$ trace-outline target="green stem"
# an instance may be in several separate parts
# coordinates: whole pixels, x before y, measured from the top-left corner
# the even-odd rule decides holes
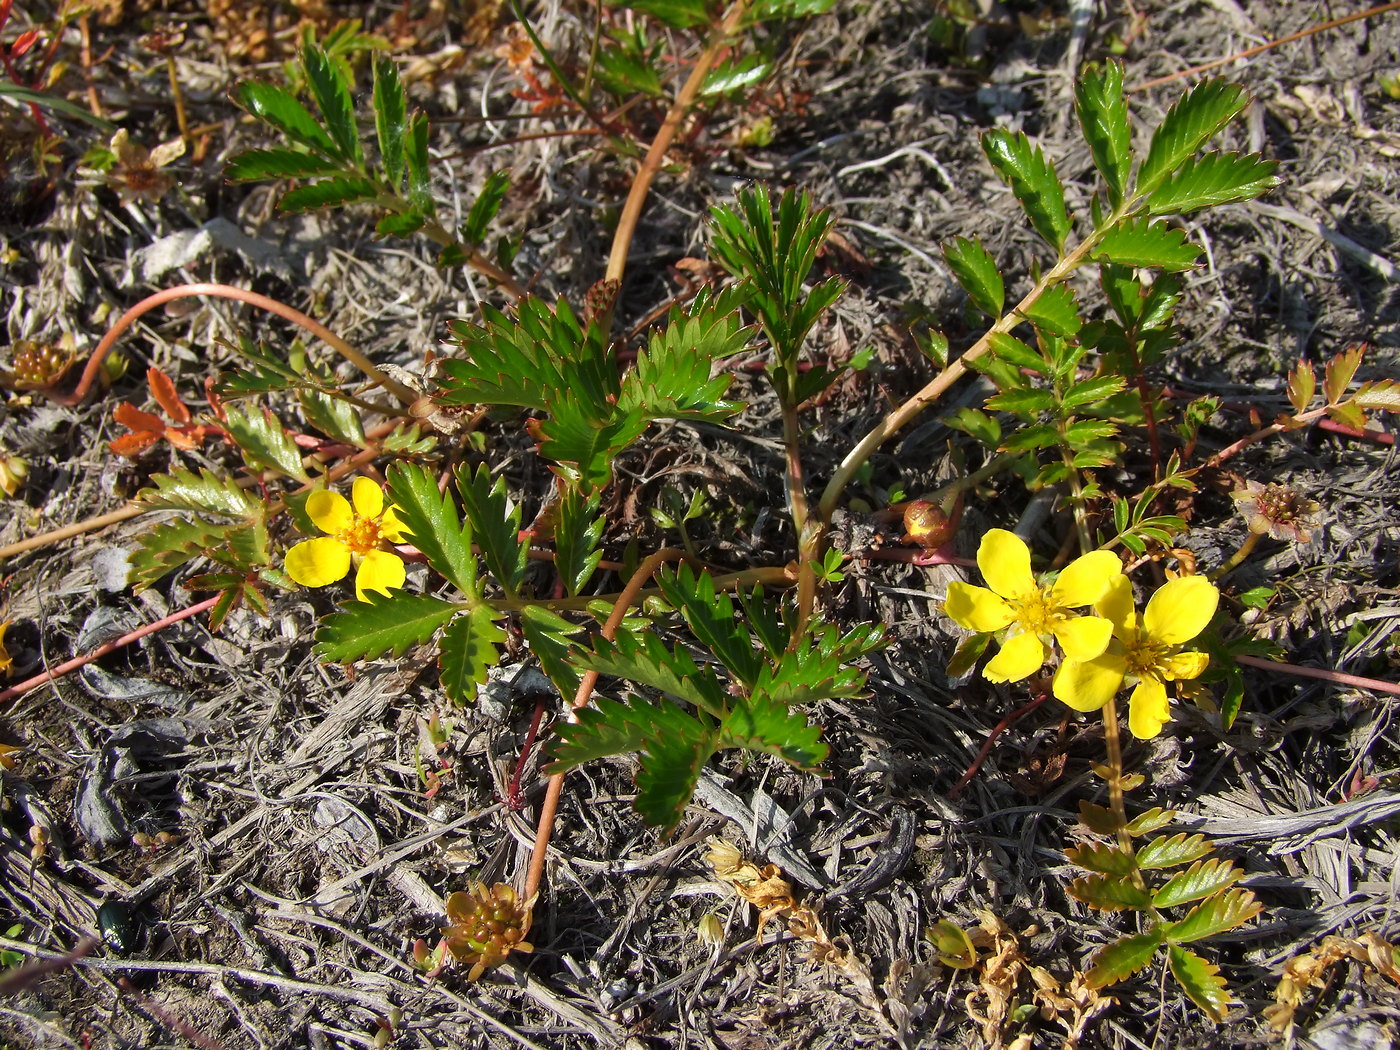
[[[1222,578],[1239,566],[1249,555],[1258,543],[1261,537],[1260,533],[1250,532],[1240,548],[1228,559],[1213,571],[1207,574],[1207,578],[1212,581],[1216,581]]]
[[[1122,784],[1123,774],[1122,751],[1116,705],[1116,699],[1111,698],[1102,710],[1108,770],[1107,782],[1109,790],[1110,808],[1114,817],[1117,843],[1121,851],[1128,856],[1133,856],[1135,852],[1130,834],[1127,829],[1128,821]],[[1141,874],[1135,872],[1137,879],[1141,881]]]

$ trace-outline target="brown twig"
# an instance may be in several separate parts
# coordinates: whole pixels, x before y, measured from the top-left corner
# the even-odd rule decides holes
[[[1018,720],[1034,711],[1049,699],[1049,694],[1042,692],[1025,704],[1017,708],[1004,717],[990,732],[973,761],[964,773],[948,792],[948,799],[957,799],[972,780],[990,753],[998,737]]]

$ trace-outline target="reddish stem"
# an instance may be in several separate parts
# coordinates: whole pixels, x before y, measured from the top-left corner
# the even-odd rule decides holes
[[[1353,675],[1329,669],[1307,667],[1284,662],[1237,654],[1234,659],[1239,664],[1266,670],[1278,671],[1297,676],[1318,679],[1333,683],[1382,692],[1400,696],[1400,684],[1376,679]]]
[[[515,811],[524,810],[526,803],[521,791],[521,781],[526,762],[536,738],[546,706],[545,700],[541,698],[536,703],[530,726],[515,765],[513,775],[507,788],[504,801],[509,808]]]
[[[949,799],[956,799],[972,780],[989,754],[997,738],[1016,721],[1032,712],[1048,700],[1049,694],[1041,693],[1030,701],[1014,710],[1002,719],[992,730],[970,766],[948,793]]]

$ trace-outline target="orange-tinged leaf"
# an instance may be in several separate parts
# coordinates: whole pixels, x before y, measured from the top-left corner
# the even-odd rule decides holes
[[[1390,379],[1364,383],[1351,398],[1353,403],[1367,409],[1394,411],[1400,411],[1400,383]]]
[[[1093,964],[1087,973],[1085,982],[1089,988],[1098,989],[1122,980],[1146,966],[1163,940],[1161,927],[1155,927],[1147,933],[1122,937],[1101,949],[1094,957]]]
[[[1170,823],[1175,817],[1175,811],[1155,807],[1140,814],[1128,822],[1126,829],[1131,836],[1138,837],[1156,831]]]
[[[1097,910],[1113,911],[1146,909],[1151,904],[1151,897],[1148,892],[1125,877],[1096,874],[1075,879],[1066,890],[1071,896]]]
[[[1169,964],[1171,973],[1191,1000],[1217,1023],[1224,1021],[1232,1000],[1224,979],[1219,976],[1219,968],[1189,950],[1174,944],[1169,947]]]
[[[204,427],[195,428],[167,428],[163,436],[175,447],[186,450],[192,450],[198,448],[202,443],[204,435]]]
[[[1071,863],[1090,871],[1111,875],[1128,875],[1134,868],[1134,858],[1112,845],[1089,844],[1084,846],[1070,848],[1065,851],[1066,857]]]
[[[158,368],[151,367],[147,373],[148,382],[153,398],[175,423],[182,425],[189,423],[191,419],[191,414],[180,398],[170,377]]]
[[[1232,889],[1219,896],[1208,899],[1199,904],[1183,919],[1166,927],[1166,936],[1174,943],[1184,943],[1203,939],[1235,928],[1262,912],[1262,906],[1250,891],[1242,889]]]
[[[1365,349],[1364,345],[1359,344],[1338,354],[1326,363],[1324,371],[1324,391],[1327,402],[1331,404],[1341,401],[1361,361]]]
[[[10,48],[10,59],[18,58],[28,52],[40,38],[41,34],[38,29],[31,29],[19,35]]]
[[[1340,404],[1329,405],[1326,411],[1329,418],[1342,425],[1357,430],[1365,430],[1366,420],[1364,412],[1357,404],[1351,401],[1347,401]]]
[[[1080,819],[1091,830],[1099,834],[1110,835],[1116,833],[1119,825],[1116,817],[1109,808],[1081,800],[1079,804]]]
[[[116,422],[134,431],[149,431],[158,436],[162,434],[166,428],[166,423],[160,418],[145,412],[126,402],[117,404],[112,416]]]
[[[121,435],[109,443],[109,448],[114,454],[127,457],[135,457],[155,443],[160,439],[160,434],[147,430],[138,430],[127,434]]]
[[[1312,365],[1301,358],[1295,367],[1289,374],[1287,382],[1287,396],[1295,411],[1300,413],[1306,410],[1311,401],[1316,389],[1316,378]]]

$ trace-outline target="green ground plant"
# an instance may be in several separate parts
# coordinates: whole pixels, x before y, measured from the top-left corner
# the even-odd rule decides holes
[[[1172,219],[1260,195],[1277,183],[1274,162],[1210,145],[1249,103],[1241,87],[1210,79],[1187,91],[1136,150],[1118,64],[1089,70],[1076,88],[1076,112],[1100,182],[1085,209],[1072,214],[1054,164],[1023,132],[988,131],[983,152],[1047,248],[1020,292],[981,243],[958,237],[943,256],[986,330],[960,353],[938,332],[922,337],[937,374],[852,447],[818,495],[805,466],[804,408],[841,374],[809,359],[809,336],[844,292],[841,279],[811,280],[815,258],[837,219],[800,191],[749,187],[709,216],[709,254],[731,279],[670,307],[626,359],[614,330],[617,285],[632,230],[625,206],[606,281],[580,306],[529,297],[511,272],[513,245],[491,230],[509,185],[504,174],[489,177],[455,228],[434,196],[427,116],[411,112],[392,58],[375,54],[370,113],[357,112],[348,68],[308,41],[299,66],[307,97],[262,80],[240,85],[234,99],[281,139],[233,158],[230,180],[293,180],[278,202],[286,212],[349,206],[370,208],[381,236],[427,236],[444,267],[471,266],[519,301],[451,325],[451,350],[426,377],[380,368],[337,344],[356,378],[298,345],[283,352],[242,340],[228,347],[241,364],[220,376],[199,440],[225,440],[242,456],[244,471],[178,468],[154,477],[137,502],[164,519],[142,537],[130,580],[141,589],[183,570],[185,586],[215,593],[215,623],[242,603],[265,612],[270,592],[355,582],[316,633],[320,658],[347,665],[434,646],[445,696],[468,705],[514,639],[523,639],[568,710],[547,742],[554,801],[563,772],[604,756],[637,755],[637,811],[660,829],[678,825],[704,766],[720,751],[754,752],[815,772],[828,753],[812,711],[867,687],[861,658],[887,642],[875,626],[832,623],[821,599],[846,554],[831,545],[832,520],[873,453],[972,371],[997,388],[983,405],[947,417],[984,447],[990,470],[1014,470],[1030,492],[1053,491],[1072,512],[1074,560],[1037,577],[1026,542],[998,529],[983,537],[978,559],[987,587],[950,586],[946,614],[973,633],[949,666],[966,674],[996,645],[981,673],[991,681],[1020,683],[1104,719],[1108,805],[1082,804],[1089,842],[1069,849],[1069,860],[1088,871],[1067,892],[1092,908],[1136,913],[1142,924],[1096,954],[1087,979],[1098,988],[1145,968],[1162,950],[1182,991],[1213,1018],[1224,1018],[1230,999],[1215,966],[1190,947],[1248,921],[1260,906],[1201,835],[1158,835],[1173,815],[1156,808],[1129,818],[1124,795],[1142,780],[1123,769],[1116,698],[1131,688],[1129,729],[1146,738],[1168,722],[1173,693],[1208,683],[1209,647],[1232,630],[1216,613],[1220,590],[1199,568],[1180,564],[1139,613],[1127,555],[1159,554],[1186,526],[1158,497],[1195,486],[1194,437],[1214,405],[1173,402],[1152,371],[1182,341],[1173,314],[1202,251]],[[618,456],[671,419],[742,429],[745,405],[729,399],[728,359],[756,349],[781,412],[785,494],[795,542],[791,560],[724,573],[705,563],[704,545],[678,529],[685,548],[646,552],[627,563],[607,560],[603,508]],[[657,100],[660,128],[635,181],[644,192],[682,118],[763,82],[779,61],[776,28],[817,6],[734,7],[721,22],[702,3],[632,3],[640,18],[628,33],[606,26],[579,80],[533,38],[551,89],[591,113],[599,98]],[[447,946],[477,974],[525,943],[554,811],[545,804],[535,857],[519,891],[504,884],[457,897]],[[472,434],[484,411],[518,414],[555,483],[548,505],[526,528],[522,501]],[[1276,433],[1329,414],[1355,426],[1365,409],[1396,409],[1400,392],[1384,381],[1349,390],[1360,356],[1329,369],[1322,410],[1302,370],[1289,385],[1296,412]],[[679,75],[663,65],[657,27],[699,34],[708,57],[663,106]],[[141,448],[195,426],[172,392],[160,401],[177,425],[142,420]],[[1152,454],[1146,474],[1123,469],[1129,434],[1147,434]],[[513,940],[491,943],[477,921],[498,912],[509,917]],[[642,153],[615,121],[603,127],[622,158]],[[1100,299],[1085,302],[1069,279],[1096,269]],[[405,558],[427,565],[428,584],[409,587]],[[668,520],[683,522],[690,497],[679,492]],[[755,45],[717,56],[734,35]],[[595,699],[600,674],[617,683]]]

